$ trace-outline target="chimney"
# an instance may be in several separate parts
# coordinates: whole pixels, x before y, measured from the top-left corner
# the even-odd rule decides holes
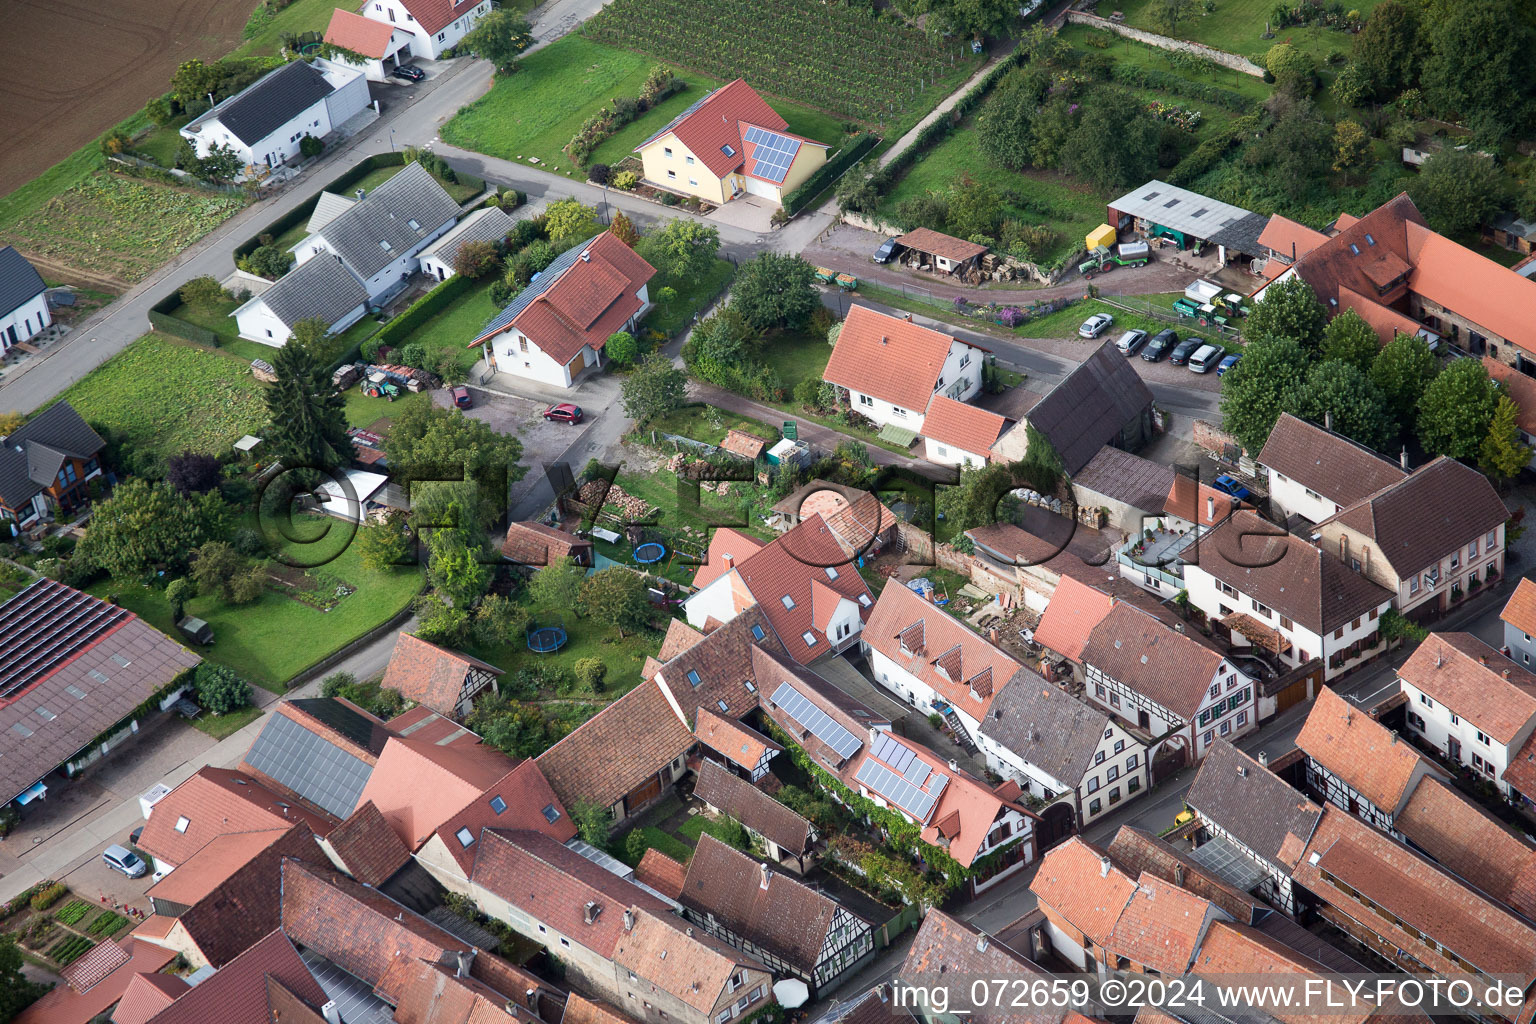
[[[729,553],[725,553],[722,557],[723,563],[727,570],[734,568],[734,559],[733,555]]]
[[[1391,744],[1394,745],[1398,742],[1399,736],[1398,732],[1396,730],[1392,730],[1389,735]]]
[[[363,201],[366,197],[366,190],[362,188],[358,188],[355,192],[355,196],[358,201]]]
[[[989,640],[995,645],[998,641],[998,632],[997,627],[993,626],[989,628]]]
[[[1106,856],[1100,855],[1101,878],[1107,878],[1112,866],[1110,859]]]
[[[1324,419],[1324,423],[1325,429],[1332,431],[1332,417],[1331,410],[1325,410]]]
[[[1479,660],[1480,664],[1484,666],[1488,665],[1488,660],[1486,655],[1480,655]]]
[[[1181,863],[1174,864],[1174,877],[1173,881],[1176,886],[1183,887],[1185,879],[1185,866]]]
[[[1507,681],[1510,677],[1511,673],[1509,669],[1507,668],[1502,670],[1502,677]]]
[[[342,1024],[342,1020],[337,1003],[333,1000],[328,1000],[321,1008],[321,1013],[323,1017],[328,1024]]]
[[[1408,453],[1406,447],[1402,447],[1400,454],[1400,463],[1401,467],[1404,471],[1408,471],[1410,468]]]
[[[634,915],[632,909],[626,909],[623,914],[623,927],[626,932],[632,931],[635,923]]]
[[[1183,622],[1176,622],[1174,625],[1175,631],[1181,634],[1185,633],[1185,627]]]
[[[989,936],[984,932],[980,932],[977,937],[976,946],[977,952],[982,953],[986,952],[989,946]]]
[[[913,315],[910,313],[906,313],[903,318],[907,322],[913,322]]]
[[[1214,497],[1207,495],[1207,518],[1208,522],[1214,522],[1215,516],[1215,510]]]
[[[588,901],[584,904],[584,923],[590,925],[596,921],[600,913],[600,906],[594,901]]]
[[[538,1009],[538,990],[535,988],[529,988],[525,990],[525,1002],[529,1009],[533,1010],[537,1015]]]
[[[1267,753],[1261,750],[1258,755],[1258,761],[1261,766],[1267,767],[1267,763],[1268,757]]]
[[[958,771],[958,765],[956,761],[951,758],[948,762],[948,766],[951,771]]]
[[[1239,765],[1237,768],[1237,773],[1239,777],[1246,777],[1247,773],[1247,769],[1246,765]]]
[[[455,977],[460,978],[465,978],[470,976],[473,957],[473,952],[459,951],[456,954],[456,972]]]
[[[769,889],[772,873],[766,864],[760,864],[760,889],[765,890]]]

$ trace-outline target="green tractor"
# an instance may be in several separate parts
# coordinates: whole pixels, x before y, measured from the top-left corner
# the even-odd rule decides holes
[[[1150,252],[1145,244],[1133,245],[1122,245],[1118,254],[1103,246],[1096,247],[1089,252],[1089,259],[1079,265],[1079,273],[1086,279],[1090,279],[1097,274],[1108,272],[1116,266],[1138,267],[1150,262]]]

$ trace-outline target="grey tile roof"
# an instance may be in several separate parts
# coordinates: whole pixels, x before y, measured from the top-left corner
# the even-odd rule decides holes
[[[36,270],[13,246],[0,247],[0,317],[10,313],[45,290],[44,282]]]
[[[597,236],[593,236],[563,253],[542,272],[498,314],[489,321],[479,333],[479,337],[483,338],[499,332],[511,324],[518,314],[553,285],[567,271],[576,263],[580,256],[595,240]]]
[[[500,208],[490,207],[473,212],[442,237],[423,250],[423,255],[437,254],[448,263],[452,262],[460,246],[471,241],[499,241],[512,231],[516,223],[515,219]]]
[[[1174,482],[1174,469],[1106,445],[1072,479],[1073,487],[1081,487],[1122,502],[1145,513],[1156,514],[1164,509]]]
[[[1093,757],[1109,720],[1108,715],[1069,695],[1059,687],[1027,670],[1020,670],[997,694],[980,728],[982,735],[994,740],[1064,784],[1077,786],[1091,766]]]
[[[254,145],[316,103],[321,101],[335,90],[321,71],[303,60],[295,60],[266,75],[215,110],[216,117],[231,133],[248,145]]]
[[[700,766],[695,787],[695,796],[716,809],[732,817],[794,855],[808,852],[814,829],[809,821],[747,781],[734,774],[714,760],[705,757]]]
[[[1291,835],[1295,838],[1285,856],[1295,859],[1310,839],[1321,815],[1321,808],[1229,742],[1220,739],[1209,750],[1186,797],[1187,805],[1214,823],[1243,846],[1276,865],[1293,866],[1281,857]]]
[[[335,323],[358,306],[368,301],[368,294],[361,282],[339,261],[330,254],[321,252],[285,275],[258,299],[289,327],[306,318],[319,317],[329,325]]]
[[[1069,374],[1028,412],[1027,420],[1050,440],[1060,457],[1068,474],[1075,474],[1086,467],[1103,446],[1116,437],[1127,424],[1143,414],[1154,401],[1151,392],[1127,359],[1120,355],[1111,342],[1105,342],[1092,356]]]
[[[322,191],[317,198],[305,231],[310,234],[316,233],[354,205],[356,201],[354,197],[340,195],[332,192]]]
[[[426,236],[457,216],[459,207],[440,184],[417,162],[408,165],[325,226],[319,233],[361,279],[366,280],[404,253],[418,248]]]
[[[105,443],[68,402],[59,400],[6,438],[0,449],[0,505],[17,510],[53,480],[65,455],[88,459],[101,450]]]

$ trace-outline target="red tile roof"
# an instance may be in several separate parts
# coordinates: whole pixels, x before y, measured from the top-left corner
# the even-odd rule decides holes
[[[746,955],[707,934],[692,928],[671,912],[641,911],[635,915],[634,928],[622,932],[611,956],[615,964],[702,1013],[710,1013],[724,993],[728,980],[742,968],[746,969],[748,991],[759,985],[767,986],[771,979],[762,966]]]
[[[1180,850],[1149,832],[1129,825],[1123,824],[1108,847],[1108,852],[1114,862],[1138,877],[1149,873],[1170,882],[1220,907],[1241,924],[1253,923],[1267,915],[1269,910],[1261,900],[1228,884]]]
[[[1501,613],[1501,620],[1528,635],[1536,636],[1536,581],[1522,578]]]
[[[347,49],[367,57],[382,59],[388,52],[394,26],[388,23],[373,20],[337,7],[334,11],[324,36],[324,42]]]
[[[233,874],[287,833],[287,827],[262,831],[231,833],[215,837],[183,863],[150,887],[146,894],[152,898],[191,907],[225,884]]]
[[[190,988],[186,981],[177,975],[167,974],[140,974],[133,977],[112,1015],[112,1024],[145,1024],[161,1010]]]
[[[477,669],[499,676],[504,670],[471,656],[430,643],[412,634],[400,633],[383,677],[381,687],[397,690],[406,699],[429,707],[443,715],[453,717],[472,670]]]
[[[1036,641],[1046,648],[1074,662],[1080,661],[1094,629],[1103,621],[1115,603],[1113,598],[1068,575],[1062,575],[1034,634]]]
[[[696,569],[693,581],[694,588],[701,589],[728,572],[736,565],[765,546],[765,542],[731,528],[721,527],[712,532],[704,563]]]
[[[944,234],[925,227],[920,227],[896,239],[898,245],[931,255],[957,262],[963,262],[984,254],[987,250],[986,246]]]
[[[685,146],[719,179],[742,167],[745,159],[744,123],[783,133],[788,124],[741,78],[708,93],[705,98],[660,132],[643,142],[636,153],[669,133]],[[729,155],[723,150],[728,145],[735,155]]]
[[[460,830],[467,829],[471,837],[478,837],[484,828],[521,829],[540,832],[561,843],[575,837],[577,830],[568,813],[544,776],[537,761],[529,759],[520,763],[505,776],[476,796],[437,829],[437,833],[466,876],[472,868],[475,854],[473,844],[466,848],[459,838]],[[495,805],[498,800],[504,809],[498,812]]]
[[[1502,389],[1516,404],[1518,409],[1517,424],[1527,434],[1536,435],[1536,380],[1512,367],[1490,356],[1484,356],[1483,363],[1491,377],[1499,382]]]
[[[1229,922],[1219,921],[1211,925],[1189,972],[1195,976],[1291,974],[1324,975],[1330,973],[1325,966],[1260,931]],[[1349,1006],[1346,994],[1340,991],[1333,997],[1335,1009],[1325,1014],[1282,1012],[1273,1015],[1284,1024],[1359,1024],[1376,1012],[1371,1007],[1345,1012],[1340,1008]]]
[[[907,587],[898,584],[885,586],[863,633],[863,642],[936,691],[939,695],[978,722],[984,720],[996,692],[1022,667],[1019,663],[944,611]]]
[[[1113,863],[1108,854],[1076,836],[1045,853],[1030,889],[1037,898],[1097,944],[1106,945],[1114,933],[1116,924],[1137,889],[1137,882]]]
[[[409,0],[403,0],[403,5],[427,34],[436,34],[452,22],[472,11],[480,0]]]
[[[1406,224],[1408,253],[1407,260],[1414,267],[1408,283],[1413,291],[1469,319],[1530,352],[1536,351],[1536,326],[1520,311],[1536,308],[1536,283],[1461,245],[1431,231],[1421,224],[1411,221]]]
[[[907,985],[955,983],[949,979],[1008,978],[1046,973],[1039,966],[998,940],[937,909],[926,913],[897,976]],[[1065,1020],[1070,1024],[1081,1016],[1061,1009],[998,1009],[979,1008],[966,1018],[972,1024],[1060,1024]],[[879,1020],[888,1022],[897,1016],[897,1012],[877,998],[860,1004],[860,1010],[872,1002],[875,1006],[853,1018],[862,1024]]]
[[[952,345],[960,342],[948,335],[855,303],[849,310],[823,375],[825,379],[835,384],[891,403],[914,413],[921,414],[928,408]]]
[[[705,638],[703,634],[681,619],[671,619],[656,659],[662,665],[690,649]]]
[[[83,991],[66,984],[57,986],[19,1014],[12,1024],[84,1024],[118,1003],[132,980],[140,974],[154,974],[162,971],[176,959],[176,951],[131,936],[118,942],[106,939],[81,960],[86,960],[95,955],[116,959],[112,946],[128,951],[128,959]]]
[[[273,1016],[274,999],[267,983],[274,980],[309,1007],[317,1009],[327,1001],[326,995],[302,961],[289,938],[282,931],[274,930],[250,946],[222,967],[211,977],[186,992],[150,1020],[154,1024],[203,1024],[216,1020],[221,1024],[287,1024],[290,1018]]]
[[[1393,824],[1414,846],[1445,868],[1492,897],[1504,901],[1529,918],[1536,907],[1536,894],[1529,885],[1529,878],[1536,869],[1536,846],[1512,831],[1450,785],[1429,777],[1417,784],[1412,796]]]
[[[564,558],[573,557],[586,566],[591,564],[592,541],[537,522],[513,522],[509,524],[500,552],[505,558],[522,565],[540,567],[555,563]]]
[[[1320,692],[1295,743],[1307,756],[1344,781],[1376,807],[1389,814],[1395,814],[1411,794],[1412,788],[1422,776],[1441,774],[1406,740],[1402,739],[1332,690],[1324,686]]]
[[[754,653],[754,664],[764,712],[819,764],[845,784],[856,789],[855,773],[862,760],[861,751],[856,751],[844,758],[771,700],[781,685],[785,684],[864,743],[869,742],[871,730],[888,731],[891,723],[885,716],[877,714],[858,701],[786,659],[780,660],[760,651]]]
[[[1116,923],[1109,945],[1114,952],[1166,975],[1174,976],[1184,974],[1192,962],[1209,922],[1221,913],[1208,901],[1154,875],[1145,872],[1138,880],[1137,888]]]
[[[861,619],[867,618],[874,599],[865,582],[819,514],[806,519],[757,552],[739,562],[736,571],[792,658],[806,665],[829,651],[829,638],[816,626],[813,583],[819,582],[857,605]],[[809,630],[816,636],[816,644],[807,644],[802,635]],[[794,607],[786,607],[784,599],[787,595]]]
[[[377,887],[383,884],[411,859],[411,853],[371,801],[365,801],[349,818],[331,831],[326,840],[348,873],[360,883]]]
[[[530,1016],[526,1011],[516,1013],[508,1009],[509,997],[473,977],[458,976],[455,968],[401,958],[391,966],[386,984],[398,993],[393,1019],[396,1024],[513,1024]]]
[[[79,992],[87,992],[132,959],[130,952],[123,946],[109,938],[104,940],[61,972],[65,982],[73,989]]]
[[[417,739],[415,734],[408,738],[391,737],[359,799],[359,805],[371,800],[405,845],[413,851],[421,847],[442,822],[508,773],[515,762],[494,748],[480,743],[472,746],[448,746]]]
[[[688,869],[683,864],[653,848],[645,852],[635,870],[636,880],[675,900],[682,894]]]
[[[733,762],[748,770],[754,769],[768,751],[783,751],[782,746],[748,726],[733,719],[726,718],[709,708],[701,706],[696,713],[695,734],[702,743]]]
[[[705,757],[699,767],[694,792],[695,797],[708,806],[735,819],[750,830],[763,836],[792,855],[798,856],[808,852],[815,834],[811,822],[741,777],[733,773],[712,759]]]
[[[942,394],[934,397],[928,408],[921,433],[930,440],[985,458],[1006,427],[1007,421],[1004,417],[975,406],[953,400]]]
[[[1116,601],[1104,619],[1093,630],[1081,656],[1084,663],[1097,667],[1112,678],[1186,719],[1194,719],[1223,657],[1187,632],[1178,631],[1157,617],[1125,601]]]
[[[1510,744],[1526,732],[1536,717],[1536,677],[1469,633],[1432,633],[1398,670],[1398,676],[1502,744]]]
[[[182,865],[201,848],[220,835],[288,828],[297,821],[303,821],[318,834],[326,834],[335,823],[328,816],[299,804],[296,798],[283,797],[240,771],[211,767],[201,768],[155,804],[137,845],[146,852],[173,865]],[[175,827],[183,816],[189,821],[182,832]]]
[[[1259,244],[1276,252],[1293,262],[1328,240],[1329,236],[1279,215],[1272,215],[1258,238]]]
[[[603,1003],[591,1001],[572,991],[568,998],[565,1014],[559,1024],[635,1024],[634,1020]]]
[[[555,793],[568,808],[584,798],[609,807],[657,774],[660,768],[686,752],[696,742],[687,725],[679,717],[657,682],[653,680],[632,689],[538,757],[537,764]]]
[[[756,459],[771,442],[751,433],[737,429],[731,428],[720,445],[721,449],[748,459]]]

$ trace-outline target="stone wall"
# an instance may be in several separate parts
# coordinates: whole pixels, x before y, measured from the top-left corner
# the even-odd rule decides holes
[[[1228,445],[1241,447],[1235,436],[1224,431],[1215,425],[1207,421],[1196,419],[1192,425],[1192,441],[1202,449],[1220,454],[1224,452]]]
[[[1073,10],[1067,12],[1066,18],[1069,23],[1084,25],[1114,34],[1161,49],[1183,51],[1207,58],[1227,68],[1259,78],[1264,76],[1264,69],[1246,58],[1202,44],[1173,38],[1135,28],[1089,13]]]

